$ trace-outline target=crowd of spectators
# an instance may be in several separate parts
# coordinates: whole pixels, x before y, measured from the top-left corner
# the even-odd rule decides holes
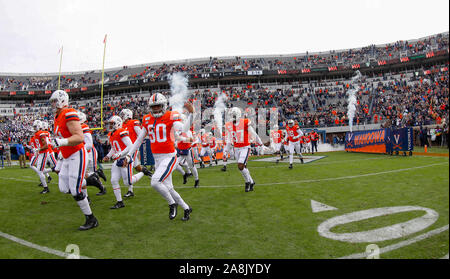
[[[380,60],[387,60],[401,57],[405,55],[412,55],[445,49],[448,49],[449,37],[447,32],[421,39],[410,41],[403,41],[382,45],[371,45],[365,47],[338,51],[334,50],[321,53],[310,53],[294,56],[288,56],[252,58],[239,57],[229,58],[222,58],[210,57],[201,61],[183,62],[169,64],[165,63],[145,66],[133,67],[124,66],[119,69],[106,70],[104,76],[104,82],[113,82],[121,80],[146,79],[153,81],[164,79],[169,74],[182,71],[191,74],[198,74],[216,72],[226,72],[256,70],[285,70],[311,67],[345,65],[367,62],[371,59]],[[38,77],[16,76],[0,76],[0,91],[23,90],[53,90],[57,88],[59,81],[61,88],[76,88],[101,83],[99,71],[91,71],[82,73],[65,73],[60,76],[42,76]]]

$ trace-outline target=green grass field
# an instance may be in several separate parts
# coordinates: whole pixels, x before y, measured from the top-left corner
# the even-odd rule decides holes
[[[203,259],[333,259],[365,252],[368,244],[376,244],[381,250],[380,258],[411,259],[438,259],[449,255],[449,157],[413,156],[395,156],[339,152],[318,153],[327,157],[307,164],[295,164],[293,170],[288,170],[288,163],[249,162],[248,167],[256,183],[254,192],[244,193],[243,179],[235,164],[230,164],[226,173],[220,171],[220,165],[199,170],[201,187],[193,188],[193,177],[183,186],[181,175],[175,171],[173,177],[175,188],[193,209],[189,222],[181,222],[182,210],[180,206],[177,218],[169,221],[167,203],[150,185],[149,177],[145,177],[135,185],[135,197],[124,199],[126,207],[115,211],[108,208],[116,203],[110,182],[106,182],[108,193],[104,196],[96,196],[97,189],[93,187],[88,188],[93,203],[91,207],[99,222],[99,227],[83,232],[76,229],[84,223],[84,217],[71,195],[59,193],[56,174],[52,173],[53,180],[49,185],[51,193],[40,195],[39,179],[32,170],[15,167],[0,170],[0,234],[0,259],[58,259],[60,255],[43,251],[42,247],[64,252],[69,244],[77,244],[81,255],[90,258]],[[332,218],[364,210],[401,206],[423,207],[437,213],[436,220],[422,228],[407,232],[407,223],[419,219],[427,213],[419,209],[393,213],[382,212],[380,216],[335,224],[328,232],[339,235],[368,231],[403,223],[404,233],[399,237],[388,234],[388,239],[379,241],[348,242],[323,236],[318,232],[319,225]],[[311,199],[337,209],[313,213],[311,205]],[[39,247],[30,247],[11,240],[11,235]],[[122,195],[126,193],[128,187],[122,187]],[[109,169],[106,173],[109,179]]]

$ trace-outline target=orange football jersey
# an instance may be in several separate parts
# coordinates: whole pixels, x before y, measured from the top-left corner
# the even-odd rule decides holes
[[[67,126],[67,122],[72,121],[79,121],[78,113],[75,109],[71,108],[63,108],[59,114],[55,116],[54,125],[54,129],[53,134],[54,132],[55,137],[64,138],[68,138],[72,135],[69,130]],[[61,146],[60,148],[63,158],[67,158],[74,153],[80,150],[84,147],[84,143],[81,143],[75,146]]]
[[[130,119],[123,123],[122,127],[126,129],[129,133],[129,136],[132,142],[134,143],[136,140],[138,136],[134,128],[136,126],[141,127],[140,122],[139,120],[131,119]]]
[[[294,142],[298,142],[299,140],[299,138],[295,139],[293,138],[299,136],[299,133],[296,131],[300,128],[299,127],[298,125],[294,125],[292,128],[288,126],[286,126],[286,130],[288,135],[289,141]]]
[[[235,125],[231,122],[229,122],[225,123],[226,131],[227,133],[231,134],[231,138],[235,147],[237,148],[241,147],[245,147],[250,145],[249,129],[249,125],[250,123],[249,119],[240,119],[238,125]]]
[[[276,130],[278,131],[271,131],[271,137],[273,141],[273,143],[277,144],[280,143],[281,143],[282,139],[282,131],[280,130]]]
[[[127,130],[123,128],[121,128],[109,133],[108,136],[110,144],[114,151],[114,154],[118,154],[118,153],[123,151],[127,146],[126,145],[123,141],[122,139],[128,136],[129,136],[129,134]],[[118,159],[120,158],[116,158],[116,160]]]
[[[151,144],[151,149],[152,153],[158,154],[171,153],[175,152],[173,124],[178,121],[181,121],[180,114],[175,111],[167,111],[164,115],[158,118],[153,117],[151,113],[144,116],[142,122],[142,126],[147,132],[149,136]]]

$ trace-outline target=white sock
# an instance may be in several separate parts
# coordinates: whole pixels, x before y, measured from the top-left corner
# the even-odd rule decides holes
[[[289,163],[292,164],[293,164],[293,159],[294,155],[292,154],[290,154],[289,157]]]
[[[176,203],[180,205],[184,210],[189,209],[189,207],[184,201],[178,193],[172,188],[169,192],[172,197],[176,202]]]
[[[246,174],[250,183],[254,183],[253,179],[252,178],[248,169],[249,168],[244,168],[244,172],[246,172]]]
[[[45,168],[47,169],[44,169],[43,173],[48,177],[50,175],[48,173],[53,171],[49,168]]]
[[[38,176],[39,174],[39,170],[35,167],[30,165],[30,168],[35,171]]]
[[[181,166],[179,165],[177,165],[176,170],[182,174],[183,176],[185,173],[185,172]]]
[[[198,172],[195,166],[192,168],[192,172],[194,176],[195,180],[198,180]]]
[[[134,175],[133,175],[131,180],[132,184],[134,184],[138,182],[144,175],[144,173],[142,172],[140,172],[138,173]]]
[[[159,192],[168,203],[169,205],[175,203],[175,201],[171,195],[166,187],[162,183],[157,180],[152,180],[151,182],[151,186],[158,192]]]
[[[43,172],[39,172],[39,175],[38,173],[41,182],[44,188],[47,188],[47,185],[46,178]]]
[[[82,199],[84,200],[78,201],[77,202],[77,203],[79,206],[84,215],[91,215],[92,213],[89,203],[87,199],[87,198]]]
[[[120,185],[114,185],[112,186],[113,190],[113,191],[117,201],[119,202],[123,200],[122,199]]]

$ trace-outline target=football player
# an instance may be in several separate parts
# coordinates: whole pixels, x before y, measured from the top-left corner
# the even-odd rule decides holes
[[[185,107],[189,113],[185,123],[181,123],[181,117],[179,112],[167,110],[167,99],[161,93],[156,93],[151,96],[149,101],[150,113],[143,117],[142,124],[144,128],[128,153],[122,153],[121,155],[126,156],[125,163],[131,162],[131,154],[140,147],[145,137],[149,134],[151,150],[155,160],[155,170],[151,180],[151,186],[163,196],[169,204],[169,219],[174,219],[177,214],[177,208],[179,204],[184,210],[184,215],[181,220],[185,221],[189,220],[192,209],[174,189],[172,181],[172,173],[176,166],[178,160],[176,155],[174,143],[175,139],[175,133],[182,132],[186,132],[191,128],[193,108],[192,104],[186,102]]]
[[[233,107],[230,111],[231,121],[225,123],[226,131],[227,135],[226,136],[232,143],[234,147],[234,153],[238,164],[238,168],[242,175],[245,181],[245,192],[253,191],[255,183],[251,176],[249,171],[247,168],[247,164],[248,158],[250,154],[250,136],[254,137],[258,143],[262,145],[262,141],[261,140],[252,127],[249,119],[245,118],[241,118],[241,111],[238,107]]]
[[[303,132],[299,128],[298,124],[295,124],[294,120],[290,119],[292,120],[288,120],[288,124],[286,127],[287,136],[289,144],[288,146],[289,154],[289,162],[290,164],[289,169],[293,169],[293,164],[294,150],[298,154],[302,164],[304,163],[303,158],[301,151],[300,141],[300,137],[303,136]]]
[[[192,172],[194,176],[195,180],[194,188],[197,188],[199,185],[199,178],[197,169],[194,162],[194,158],[191,145],[194,140],[193,136],[190,130],[186,132],[181,131],[175,134],[175,137],[177,141],[177,151],[179,158],[178,158],[180,163],[177,167],[177,170],[181,172],[183,176],[183,184],[187,184],[187,178],[190,174]],[[185,162],[185,167],[187,168],[188,172],[183,171],[181,162]],[[185,114],[182,114],[181,117],[184,123],[186,120]]]
[[[200,153],[199,155],[201,159],[200,164],[200,168],[204,168],[205,167],[204,158],[207,154],[210,158],[210,166],[211,164],[211,157],[212,157],[210,153],[208,153],[209,146],[208,133],[206,133],[205,129],[201,129],[200,131],[200,135],[199,135],[201,143],[201,148]]]
[[[52,107],[55,111],[54,128],[53,133],[55,137],[52,143],[53,146],[59,148],[62,158],[62,162],[59,173],[59,188],[62,193],[70,193],[74,198],[84,215],[86,220],[85,224],[79,227],[79,230],[88,230],[98,226],[98,221],[92,212],[88,201],[81,188],[85,175],[87,159],[87,153],[83,142],[84,138],[77,112],[75,109],[69,107],[69,96],[64,90],[55,90],[50,97],[50,102]]]
[[[130,134],[130,138],[132,141],[134,143],[140,133],[142,129],[142,127],[140,121],[136,119],[133,119],[133,112],[129,109],[123,109],[119,114],[123,121],[123,127],[128,130]],[[135,170],[139,172],[143,171],[145,175],[150,176],[151,176],[151,171],[147,169],[144,165],[141,165],[140,153],[136,150],[135,159],[133,159],[134,164],[133,165]]]
[[[270,144],[272,151],[273,149],[274,154],[279,154],[280,156],[280,158],[276,160],[276,163],[279,163],[280,160],[283,160],[283,156],[281,150],[283,135],[282,131],[279,129],[278,125],[274,125],[273,128],[270,133]]]
[[[129,132],[129,136],[133,144],[135,142],[142,129],[141,125],[139,120],[133,119],[133,112],[129,109],[123,109],[119,114],[123,121],[122,126]],[[151,176],[152,174],[146,167],[141,165],[140,158],[139,150],[135,150],[137,151],[132,155],[133,165],[134,169],[138,172],[143,172],[146,176]],[[129,197],[134,196],[133,185],[130,185],[128,191],[124,197]]]
[[[119,160],[121,156],[121,152],[127,153],[133,145],[129,136],[129,132],[122,127],[122,119],[116,115],[110,118],[106,123],[106,128],[109,133],[108,136],[111,147],[110,151],[103,159],[104,163],[110,160],[110,158],[114,160],[111,169],[111,182],[114,194],[117,201],[115,205],[110,208],[113,209],[123,208],[125,206],[122,199],[119,179],[122,178],[124,184],[130,186],[139,181],[145,174],[142,171],[133,176],[132,169],[132,165],[130,164],[123,168],[123,160]],[[134,154],[134,150],[132,154]]]

